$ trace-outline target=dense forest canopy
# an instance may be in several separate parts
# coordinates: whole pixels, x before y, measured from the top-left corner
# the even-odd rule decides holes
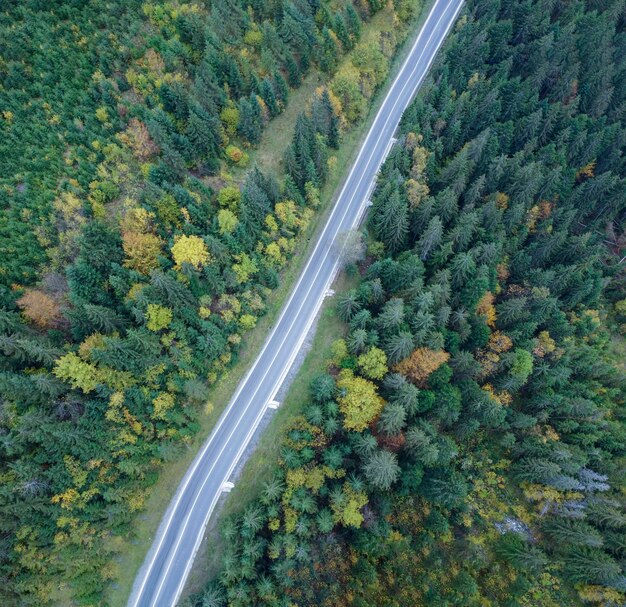
[[[103,604],[106,585],[117,576],[115,558],[122,536],[127,538],[163,463],[175,459],[199,428],[198,419],[208,408],[208,389],[237,358],[243,334],[254,327],[313,216],[343,134],[366,116],[371,98],[387,76],[391,59],[421,4],[416,0],[385,4],[377,0],[232,0],[153,2],[110,0],[8,1],[0,9],[0,346],[0,593],[2,605]],[[264,174],[250,161],[264,133],[287,106],[290,94],[311,74],[320,83],[295,123],[279,160],[281,175]],[[370,19],[379,12],[385,16],[379,29]]]
[[[277,470],[256,501],[224,525],[225,552],[221,574],[190,604],[208,606],[468,606],[551,607],[582,604],[615,607],[626,603],[626,438],[624,352],[626,309],[624,277],[625,217],[626,3],[621,0],[469,0],[426,85],[405,114],[398,142],[381,170],[367,226],[369,245],[366,257],[354,268],[356,287],[338,297],[337,313],[345,324],[345,336],[332,345],[332,361],[311,384],[310,401],[285,430]]]

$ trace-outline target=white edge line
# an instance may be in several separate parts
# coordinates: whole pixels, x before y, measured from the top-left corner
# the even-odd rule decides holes
[[[257,357],[244,378],[240,383],[228,406],[221,415],[216,426],[212,431],[207,441],[184,476],[183,481],[179,487],[173,500],[168,508],[167,521],[164,528],[156,530],[160,536],[160,540],[153,552],[153,557],[147,566],[141,568],[145,570],[143,580],[132,603],[133,607],[137,607],[146,583],[174,514],[176,508],[189,482],[205,453],[238,397],[272,338],[300,283],[308,268],[310,262],[316,252],[320,242],[328,227],[338,205],[335,204],[310,256],[280,315]],[[340,200],[364,149],[371,133],[371,128],[363,145],[360,150],[346,179],[337,201]],[[420,41],[424,27],[423,27],[400,70],[396,78],[397,80],[405,69],[408,63],[408,59]],[[375,124],[393,88],[393,82],[371,125]],[[433,5],[424,25],[428,22],[437,5],[437,0]],[[142,574],[141,570],[137,573]]]
[[[193,563],[194,558],[201,543],[205,528],[216,501],[220,495],[216,495],[213,500],[206,515],[201,528],[201,533],[199,533],[190,558],[187,563],[186,567],[176,592],[175,603],[179,596],[189,571]],[[247,447],[263,416],[267,410],[267,402],[262,408],[261,408],[245,439],[232,462],[225,477],[226,479],[231,475],[239,460],[243,452]],[[283,368],[279,380],[275,382],[275,386],[280,386],[286,374],[287,374],[300,347],[309,330],[312,323],[319,310],[320,302],[323,298],[318,298],[314,309],[315,313],[311,315],[310,319],[307,323],[306,328],[293,351],[287,363]],[[183,534],[188,523],[194,506],[197,502],[202,491],[208,479],[216,464],[213,464],[199,490],[196,495],[190,511],[187,513],[183,527]],[[425,69],[422,75],[415,84],[413,89],[414,91],[418,88],[425,77],[431,64],[437,55],[436,51],[429,60]],[[441,46],[462,5],[462,1],[455,11],[453,18],[448,26],[447,26],[441,43],[437,49]],[[256,393],[255,391],[234,428],[229,438],[233,436],[239,423],[249,408]],[[173,552],[167,562],[165,573],[169,571],[173,557],[177,550],[182,538],[180,535]],[[345,218],[347,212],[353,199],[357,192],[354,193],[340,221],[340,225]],[[444,10],[435,27],[437,27],[450,5],[449,3]],[[384,160],[391,146],[388,145],[385,153],[377,168],[378,169]],[[157,590],[156,600],[163,586],[165,580],[162,580]],[[370,154],[365,170],[369,169],[369,164],[372,159],[373,154]],[[290,332],[296,319],[293,320],[286,334]],[[269,371],[268,369],[261,380],[259,385],[263,382]],[[409,81],[407,81],[399,93],[402,94]],[[384,131],[389,119],[387,119],[381,130]],[[355,191],[360,185],[362,179],[356,184]],[[327,255],[326,253],[320,266],[325,262]],[[319,269],[313,280],[313,283],[319,274]],[[334,265],[334,270],[337,270],[337,260]],[[379,143],[382,132],[376,143]],[[220,453],[220,455],[226,447],[225,445]],[[432,37],[432,33],[428,40],[430,41]],[[395,110],[395,103],[392,109]],[[271,363],[276,359],[276,355]],[[309,292],[313,286],[311,285]],[[423,57],[424,52],[421,53]],[[374,123],[377,122],[375,118]],[[332,273],[337,274],[336,271]],[[399,72],[402,73],[403,69]],[[361,207],[359,210],[362,211]],[[348,181],[350,176],[349,174]]]

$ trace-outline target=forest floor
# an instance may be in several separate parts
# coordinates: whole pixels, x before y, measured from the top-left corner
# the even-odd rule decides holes
[[[245,336],[237,361],[210,390],[209,401],[214,406],[210,413],[200,414],[198,432],[186,447],[171,456],[161,470],[157,481],[150,489],[143,511],[134,524],[133,536],[125,540],[111,536],[111,548],[118,552],[116,576],[106,595],[106,604],[116,607],[125,606],[137,573],[151,545],[161,520],[183,476],[229,402],[232,395],[257,355],[313,248],[331,210],[338,192],[356,156],[392,80],[411,47],[434,0],[426,0],[409,26],[411,31],[393,60],[388,77],[373,99],[367,117],[343,136],[341,146],[336,152],[336,164],[321,192],[321,204],[305,234],[299,240],[298,246],[287,269],[282,273],[279,287],[273,291],[267,301],[267,310],[254,329]],[[336,338],[339,322],[332,310],[335,299],[331,297],[322,308],[312,350],[306,358],[279,411],[274,415],[259,442],[258,448],[244,467],[238,487],[225,502],[222,513],[232,514],[254,498],[277,460],[276,438],[288,420],[297,413],[306,399],[310,379],[324,367],[332,341]],[[297,90],[291,91],[287,108],[266,128],[258,149],[250,153],[250,167],[256,162],[261,169],[279,173],[284,151],[290,142],[298,114],[308,103],[315,89],[327,82],[325,77],[315,70],[305,78]],[[185,591],[196,591],[217,571],[219,539],[218,526],[220,517],[215,517],[207,537],[212,546],[212,558],[207,568],[206,539],[195,562]],[[363,26],[362,40],[366,40],[382,29],[390,15],[387,11],[382,11]],[[341,289],[345,277],[340,277],[334,289]]]

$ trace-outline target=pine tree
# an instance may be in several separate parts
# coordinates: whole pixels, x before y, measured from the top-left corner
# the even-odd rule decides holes
[[[251,94],[248,98],[242,98],[239,103],[239,108],[240,116],[238,128],[238,132],[248,141],[253,144],[259,143],[262,131],[262,115],[260,106],[255,94]]]
[[[360,354],[366,347],[367,343],[368,334],[366,330],[359,328],[361,329],[356,329],[351,332],[347,339],[347,343],[348,349],[352,355],[356,355]]]
[[[356,293],[354,290],[350,290],[339,298],[337,306],[338,313],[341,319],[345,322],[349,322],[353,315],[361,309],[361,305],[359,301]]]
[[[189,113],[189,103],[190,101],[188,92],[181,83],[174,82],[170,84],[163,84],[160,89],[160,96],[163,101],[165,110],[174,114],[177,119],[183,121],[187,120]]]
[[[233,98],[240,98],[245,93],[243,79],[236,61],[229,55],[227,54],[222,55],[224,77]]]
[[[317,402],[322,403],[331,400],[335,391],[335,382],[332,376],[327,374],[317,376],[311,383],[310,390],[312,398]]]
[[[382,310],[377,318],[378,325],[385,331],[391,331],[398,328],[403,323],[405,315],[404,302],[401,298],[392,298],[386,302]]]
[[[339,148],[341,132],[340,129],[340,120],[338,116],[333,112],[330,116],[328,131],[328,137],[327,135],[328,144],[331,148],[335,149]]]
[[[335,42],[329,29],[325,27],[322,32],[320,50],[319,62],[322,70],[327,73],[333,73],[336,69],[338,58],[338,50]]]
[[[600,584],[610,586],[617,588],[622,588],[623,573],[621,568],[618,563],[607,554],[601,550],[594,548],[578,547],[568,551],[563,560],[565,564],[565,576],[574,583],[585,583]]]
[[[266,104],[269,110],[271,116],[273,117],[279,114],[280,110],[272,84],[268,78],[264,78],[260,86],[260,93],[262,98]]]
[[[327,89],[325,88],[322,94],[321,99],[322,104],[327,117],[327,125],[326,129],[327,143],[331,148],[336,149],[339,147],[340,131],[340,122],[339,118],[336,114],[331,102],[330,95]]]
[[[349,33],[352,41],[358,41],[361,36],[361,27],[362,29],[361,19],[353,5],[349,3],[346,8],[346,22]]]
[[[279,101],[283,108],[287,105],[289,96],[289,89],[287,83],[285,79],[280,71],[276,70],[273,75],[274,85],[276,95]]]
[[[341,43],[343,47],[344,51],[348,51],[353,47],[352,42],[346,23],[342,14],[338,12],[335,15],[333,21],[333,29]]]
[[[406,411],[402,405],[396,402],[387,404],[381,413],[380,419],[378,423],[379,429],[386,434],[391,436],[396,435],[402,431],[405,425],[407,415]]]
[[[186,134],[193,146],[197,157],[218,157],[220,147],[219,136],[219,122],[217,118],[209,115],[199,106],[194,106],[190,112],[189,120],[187,125]]]
[[[413,427],[406,431],[406,443],[413,457],[424,466],[428,467],[436,465],[439,456],[439,450],[429,435],[421,427]]]
[[[412,334],[406,331],[403,331],[396,335],[393,335],[386,341],[384,349],[387,354],[390,364],[395,364],[408,357],[414,349],[414,342]]]
[[[301,75],[300,68],[296,62],[293,56],[289,53],[286,57],[285,61],[288,78],[289,85],[293,88],[298,88],[301,83]]]
[[[305,6],[301,4],[298,6],[290,2],[284,8],[282,25],[280,31],[284,40],[288,42],[294,51],[299,52],[302,58],[310,59],[315,41],[315,23],[311,15],[301,9]]]
[[[604,542],[602,536],[597,530],[587,523],[581,520],[554,517],[554,519],[548,519],[544,525],[544,531],[559,545],[569,544],[594,547],[598,548],[603,546]]]
[[[390,252],[394,252],[401,249],[405,241],[408,231],[408,207],[406,202],[400,194],[399,188],[395,188],[389,198],[385,200],[377,199],[375,203],[370,221],[373,226],[376,235],[385,245]]]
[[[547,559],[544,553],[539,549],[528,542],[524,541],[520,536],[512,533],[509,533],[503,536],[496,548],[498,554],[510,562],[517,568],[524,570],[527,569],[533,572],[538,572],[542,570],[547,563]]]
[[[426,229],[418,242],[417,246],[420,251],[420,256],[422,260],[425,260],[434,250],[440,243],[443,235],[443,225],[439,217],[435,216],[430,220]]]
[[[397,463],[397,458],[395,454],[389,451],[383,450],[377,451],[368,458],[363,470],[368,481],[378,490],[387,491],[397,479],[400,473],[400,469]]]

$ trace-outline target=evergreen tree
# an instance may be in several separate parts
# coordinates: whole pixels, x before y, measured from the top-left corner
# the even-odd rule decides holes
[[[267,77],[261,83],[260,89],[260,93],[262,98],[267,106],[272,117],[276,116],[280,111],[272,83]]]
[[[389,198],[383,202],[377,200],[372,211],[370,222],[374,229],[376,237],[382,241],[390,252],[394,252],[401,249],[405,241],[406,236],[408,232],[408,206],[401,196],[400,191],[396,188],[391,194]]]
[[[287,105],[289,96],[289,89],[287,83],[285,79],[280,71],[275,71],[273,75],[274,84],[274,88],[276,93],[277,98],[282,105],[283,109]]]
[[[343,47],[344,51],[349,51],[352,47],[352,41],[345,21],[342,13],[339,12],[335,14],[333,21],[333,29],[341,43]]]
[[[356,41],[360,40],[362,26],[360,17],[356,10],[352,4],[348,4],[346,7],[346,21],[347,27],[351,37],[351,40]]]
[[[262,115],[261,108],[258,102],[256,95],[252,94],[247,98],[242,98],[239,103],[239,111],[240,115],[239,120],[238,130],[242,137],[253,144],[258,143],[260,139],[262,130]]]
[[[294,88],[300,87],[301,81],[301,73],[300,68],[291,54],[287,54],[286,58],[285,58],[287,74],[289,85]]]
[[[385,450],[381,450],[374,453],[368,458],[364,468],[365,475],[369,482],[377,489],[385,491],[389,489],[398,477],[400,471],[395,454]]]
[[[327,73],[333,73],[336,69],[338,58],[338,50],[335,42],[329,29],[325,27],[322,32],[319,61],[322,70]]]

